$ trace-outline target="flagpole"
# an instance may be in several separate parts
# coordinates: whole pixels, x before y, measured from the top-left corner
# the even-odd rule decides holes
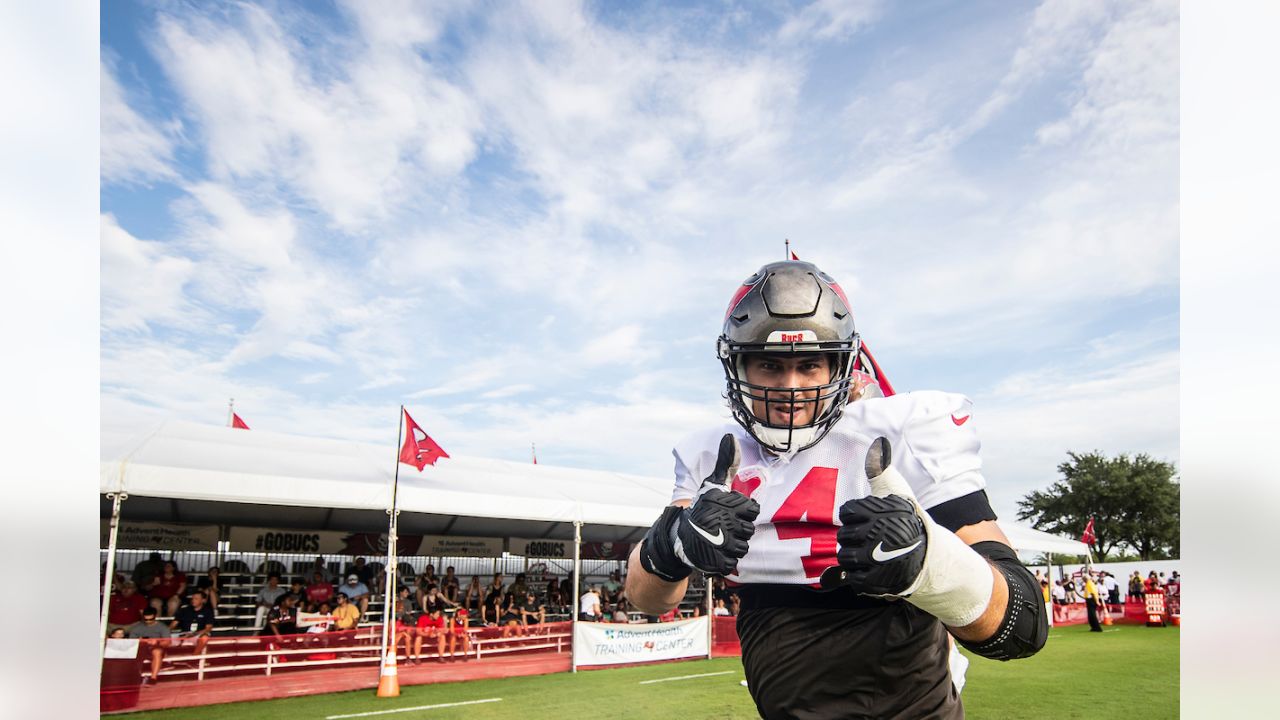
[[[573,578],[573,594],[571,600],[571,634],[572,638],[571,647],[571,672],[576,674],[578,659],[576,653],[577,639],[578,635],[577,630],[579,620],[580,604],[579,592],[582,586],[581,579],[581,531],[582,523],[581,519],[574,519],[574,555]]]
[[[230,398],[229,401],[228,407],[227,426],[230,427],[233,425],[233,417],[234,413],[233,409],[234,403],[234,398]]]
[[[396,571],[396,558],[398,506],[398,475],[400,463],[399,453],[403,438],[404,423],[404,406],[401,404],[398,422],[398,437],[396,447],[396,460],[393,484],[392,504],[389,511],[388,552],[382,635],[382,655],[385,664],[389,651],[388,642],[390,625],[393,620],[394,606],[393,590]]]
[[[784,260],[790,260],[791,256],[789,248],[789,239],[784,239],[785,241]]]

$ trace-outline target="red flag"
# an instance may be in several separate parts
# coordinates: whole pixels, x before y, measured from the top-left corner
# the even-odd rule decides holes
[[[800,260],[796,254],[792,250],[790,253],[790,259],[793,261],[798,261]]]
[[[863,341],[860,345],[860,352],[854,367],[875,377],[881,389],[883,395],[887,397],[894,395],[895,391],[889,380],[872,355],[870,349]]]
[[[403,411],[405,422],[405,435],[399,458],[400,462],[413,465],[420,471],[427,465],[434,465],[439,458],[446,458],[450,457],[442,448],[419,427],[407,411]]]
[[[532,464],[538,464],[536,453],[536,445],[531,443],[532,455]]]
[[[238,415],[233,412],[232,415],[232,420],[231,427],[233,428],[249,430],[250,429],[247,425]]]
[[[1094,519],[1091,517],[1088,522],[1084,531],[1080,539],[1080,542],[1091,545],[1097,540],[1094,531]]]

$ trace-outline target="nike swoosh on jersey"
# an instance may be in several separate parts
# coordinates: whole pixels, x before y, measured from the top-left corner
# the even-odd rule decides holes
[[[957,418],[953,413],[950,417],[955,425],[960,426],[964,424],[969,418],[970,420],[971,415],[967,415],[961,418]]]
[[[719,546],[724,542],[724,538],[723,529],[718,529],[716,534],[713,536],[695,523],[689,522],[690,526],[698,533],[714,545]]]
[[[884,551],[882,543],[878,543],[871,553],[873,559],[878,562],[884,563],[902,556],[911,552],[923,542],[918,540],[917,542],[909,546],[890,551]]]

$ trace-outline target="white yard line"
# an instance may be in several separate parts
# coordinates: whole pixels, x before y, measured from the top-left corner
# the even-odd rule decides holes
[[[326,716],[325,720],[336,720],[374,716],[396,713],[445,708],[478,704],[497,702],[503,698],[490,698],[486,699],[410,707],[368,712],[349,714]]]
[[[731,674],[737,671],[723,671],[718,672],[672,677],[641,681],[637,684],[650,684],[664,682],[699,678]]]

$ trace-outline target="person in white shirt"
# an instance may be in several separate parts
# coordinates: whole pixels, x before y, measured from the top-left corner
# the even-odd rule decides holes
[[[591,585],[586,593],[583,594],[580,599],[580,620],[597,622],[602,620],[602,616],[600,598],[595,585]]]

